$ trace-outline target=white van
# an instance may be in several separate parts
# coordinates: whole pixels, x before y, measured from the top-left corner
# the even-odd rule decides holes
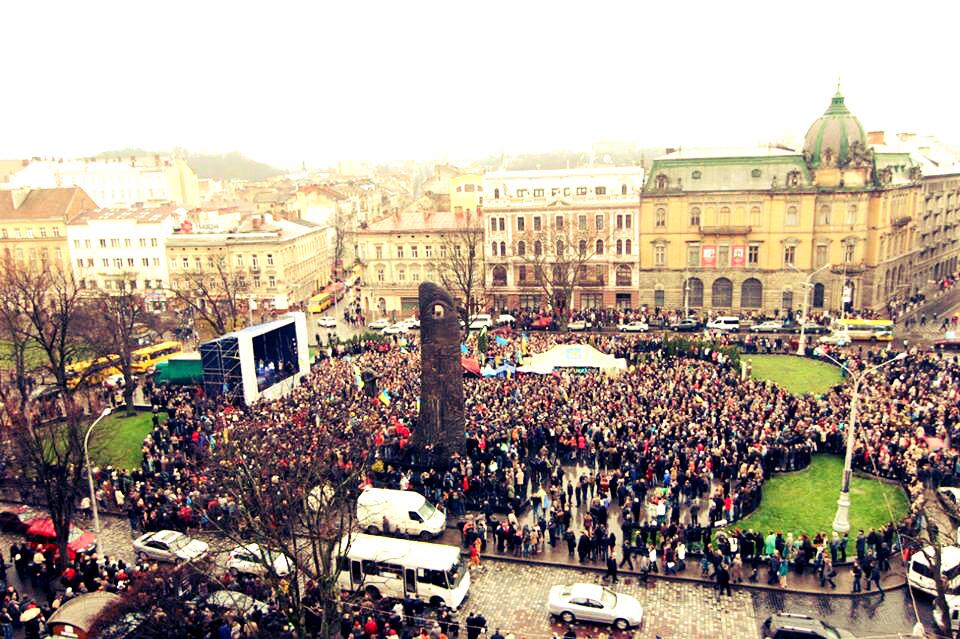
[[[740,321],[739,317],[733,316],[720,316],[707,323],[706,327],[711,330],[738,332],[740,329]]]
[[[931,545],[921,550],[916,552],[911,556],[907,574],[907,582],[913,588],[931,595],[936,595],[936,587],[932,568],[930,564],[933,557],[934,549]],[[960,546],[944,546],[941,551],[941,571],[947,580],[947,591],[953,591],[960,586]],[[931,557],[929,561],[927,555]]]
[[[384,533],[429,539],[438,537],[443,534],[446,526],[446,515],[432,504],[422,495],[416,492],[369,487],[359,495],[357,502],[357,522],[360,529],[372,534]]]
[[[442,604],[455,609],[461,605],[468,593],[471,577],[458,547],[451,545],[428,543],[361,534],[343,536],[337,550],[339,574],[337,578],[340,588],[354,592],[363,591],[376,600],[382,596],[397,597],[412,596],[436,606]]]
[[[946,598],[952,629],[956,629],[960,620],[960,595],[946,594]],[[933,612],[934,621],[939,628],[945,629],[942,612],[938,604],[935,601]]]

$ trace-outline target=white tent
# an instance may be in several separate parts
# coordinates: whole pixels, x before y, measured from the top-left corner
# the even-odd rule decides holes
[[[547,374],[558,368],[592,368],[609,371],[622,370],[627,368],[626,360],[604,353],[589,345],[581,344],[564,344],[555,346],[546,352],[532,355],[524,360],[524,365],[518,369],[518,372],[529,372],[541,374]]]

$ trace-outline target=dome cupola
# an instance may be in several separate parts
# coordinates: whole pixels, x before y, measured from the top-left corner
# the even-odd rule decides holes
[[[867,139],[864,129],[857,118],[851,113],[844,103],[844,98],[838,88],[829,107],[821,117],[816,120],[806,133],[803,149],[804,156],[810,168],[833,167],[845,168],[852,163],[857,165],[861,164],[867,152]]]

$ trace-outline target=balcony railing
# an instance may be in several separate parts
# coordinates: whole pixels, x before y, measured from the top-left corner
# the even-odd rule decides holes
[[[749,234],[752,230],[752,226],[713,225],[715,226],[700,226],[700,231],[702,234],[713,235],[744,235]]]

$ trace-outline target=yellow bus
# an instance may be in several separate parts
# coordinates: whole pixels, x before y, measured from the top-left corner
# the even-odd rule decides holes
[[[322,313],[334,304],[335,299],[333,294],[328,292],[323,292],[308,299],[308,312],[317,314]]]
[[[831,328],[835,331],[843,331],[847,332],[851,340],[887,341],[891,341],[893,337],[894,322],[890,320],[843,319],[842,319],[833,321]]]
[[[138,349],[132,352],[131,368],[134,374],[142,374],[147,372],[160,361],[164,361],[182,352],[182,346],[180,342],[176,341],[166,341],[160,343]]]
[[[77,387],[82,381],[88,384],[96,384],[102,382],[111,376],[121,372],[119,366],[120,357],[116,355],[106,355],[93,360],[86,360],[66,365],[65,370],[67,377],[67,386],[72,389]]]

